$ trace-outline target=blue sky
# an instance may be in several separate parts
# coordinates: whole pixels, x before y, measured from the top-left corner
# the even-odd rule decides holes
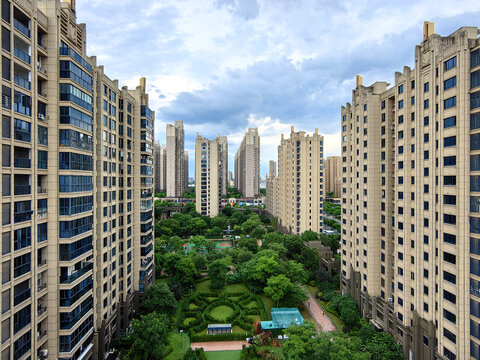
[[[356,74],[363,74],[366,86],[378,80],[393,83],[395,71],[402,71],[404,64],[413,67],[415,46],[423,40],[423,20],[435,21],[435,33],[446,36],[462,26],[480,26],[480,1],[467,0],[445,1],[391,1],[272,0],[77,0],[78,21],[87,23],[87,54],[97,56],[97,62],[104,65],[109,77],[119,80],[121,85],[136,86],[141,76],[146,76],[151,108],[156,111],[155,136],[161,143],[165,143],[165,125],[176,120],[184,120],[186,137],[185,147],[190,153],[190,176],[194,177],[194,144],[196,132],[211,139],[219,133],[229,136],[229,167],[233,172],[233,157],[247,127],[258,127],[261,139],[261,175],[263,179],[268,170],[268,161],[276,158],[281,133],[289,134],[291,124],[298,130],[313,132],[316,127],[325,137],[326,155],[340,155],[340,106],[350,100]]]

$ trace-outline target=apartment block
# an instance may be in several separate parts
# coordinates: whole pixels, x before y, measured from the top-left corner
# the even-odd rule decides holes
[[[254,198],[260,194],[260,138],[258,134],[258,129],[254,128],[249,128],[244,137],[235,156],[235,187],[242,193],[245,198]]]
[[[222,193],[223,180],[227,178],[222,178],[224,172],[225,158],[229,155],[224,153],[228,150],[226,137],[219,136],[215,139],[209,140],[201,136],[197,133],[195,148],[195,170],[196,210],[203,215],[213,217],[219,214],[220,200]]]
[[[130,191],[130,212],[134,213],[131,196],[137,196],[140,207],[140,193],[133,195],[133,179],[141,179],[139,166],[134,166],[133,154],[138,153],[132,146],[142,142],[140,129],[134,132],[126,126],[124,132],[120,90],[117,82],[109,79],[94,58],[86,55],[86,24],[77,24],[74,1],[1,0],[2,42],[2,175],[0,184],[2,188],[2,275],[1,351],[2,359],[102,359],[108,354],[110,341],[128,326],[128,321],[119,326],[120,304],[131,301],[130,311],[138,307],[138,297],[153,278],[144,275],[146,282],[140,280],[142,273],[141,260],[153,255],[131,255],[134,247],[141,249],[140,236],[134,237],[132,228],[141,228],[141,219],[124,220],[124,208]],[[130,118],[130,124],[141,124],[140,107],[149,103],[142,88],[143,100],[132,98],[131,107],[138,108],[139,114]],[[153,210],[153,180],[146,182],[150,191],[150,214]],[[129,247],[124,242],[130,241],[131,260],[124,260],[122,252]],[[122,176],[128,166],[132,172],[131,179],[125,182]],[[123,273],[130,277],[128,289],[121,282]],[[132,145],[128,156],[124,154],[123,143]],[[129,221],[130,235],[120,229]],[[154,139],[150,137],[144,141],[151,145]],[[139,258],[137,267],[133,266],[135,256]],[[129,263],[130,269],[120,273]]]
[[[166,146],[162,146],[158,141],[154,145],[154,177],[155,185],[154,189],[155,193],[162,192],[166,191]],[[185,159],[188,161],[188,151]],[[188,165],[185,166],[188,172]]]
[[[216,140],[218,144],[219,150],[218,158],[219,162],[219,186],[220,192],[222,196],[227,196],[228,192],[228,142],[226,136],[222,136],[221,137],[219,133]]]
[[[277,217],[279,229],[287,233],[300,234],[308,230],[314,231],[319,233],[323,231],[324,164],[323,153],[324,149],[323,136],[318,133],[318,128],[311,136],[303,131],[295,132],[292,125],[290,138],[286,140],[282,133],[281,144],[278,148],[278,174],[275,178],[275,163],[270,161],[270,173],[267,180],[267,210],[273,216]]]
[[[188,188],[189,170],[189,155],[188,151],[184,151],[184,189],[187,190]]]
[[[415,48],[415,69],[406,68],[395,74],[395,84],[391,87],[383,81],[366,87],[358,76],[351,103],[342,108],[342,247],[341,285],[343,292],[351,294],[358,302],[363,315],[376,327],[392,334],[401,345],[405,356],[410,359],[480,359],[480,229],[478,198],[480,190],[480,48],[479,29],[464,26],[446,38],[433,33],[433,23],[425,22],[424,41]]]
[[[166,193],[167,197],[183,197],[186,188],[185,185],[188,181],[185,177],[185,164],[184,141],[184,130],[183,121],[178,120],[173,124],[166,124],[166,143],[167,161],[166,168],[167,166],[166,179]]]
[[[325,193],[333,193],[335,198],[341,198],[341,177],[342,179],[341,172],[342,168],[341,161],[341,156],[331,156],[326,158],[325,163]]]

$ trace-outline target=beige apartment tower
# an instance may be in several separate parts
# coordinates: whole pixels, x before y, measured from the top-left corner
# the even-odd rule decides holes
[[[155,189],[155,193],[162,192],[166,191],[166,146],[162,146],[158,141],[154,145],[154,173]],[[188,152],[187,154],[187,160],[188,158]]]
[[[390,332],[401,345],[407,359],[480,359],[480,91],[480,50],[479,29],[465,26],[445,38],[433,33],[433,23],[425,22],[424,41],[415,48],[415,70],[404,66],[403,73],[395,73],[395,84],[390,87],[386,82],[378,82],[368,87],[363,85],[361,77],[357,77],[357,86],[353,91],[352,102],[342,108],[342,251],[341,284],[343,292],[350,293],[358,302],[363,315],[376,327]]]
[[[278,218],[279,229],[285,232],[295,234],[301,234],[305,231],[309,230],[321,233],[323,229],[324,166],[323,153],[324,149],[323,136],[318,133],[318,128],[311,136],[303,131],[295,132],[292,125],[290,139],[285,139],[282,133],[281,145],[278,146],[278,174],[275,178],[275,163],[270,161],[270,173],[267,180],[267,211]]]
[[[260,138],[258,134],[258,129],[254,128],[249,128],[244,137],[235,156],[235,187],[242,193],[245,198],[253,198],[258,196],[260,192]]]
[[[325,193],[333,193],[335,198],[340,198],[341,194],[341,173],[342,169],[341,162],[341,156],[331,156],[326,158],[325,163]]]
[[[219,187],[221,196],[227,196],[228,192],[228,142],[226,136],[222,136],[221,137],[219,133],[216,140],[218,144],[219,149],[219,153],[218,157],[219,161]]]
[[[166,166],[167,170],[166,175],[166,197],[183,197],[186,188],[185,185],[189,179],[185,180],[185,163],[184,140],[184,130],[183,121],[178,120],[173,124],[166,124],[166,154],[167,162]]]
[[[144,245],[140,246],[141,232],[137,236],[133,229],[153,228],[153,159],[149,156],[144,157],[146,169],[134,162],[134,155],[140,156],[142,142],[152,147],[153,137],[141,134],[142,120],[140,109],[149,105],[144,87],[137,90],[144,96],[127,99],[131,114],[123,116],[123,97],[118,87],[118,81],[109,79],[102,66],[97,66],[95,57],[86,56],[86,24],[77,24],[74,1],[1,0],[2,38],[2,176],[0,182],[2,190],[2,228],[1,307],[2,359],[105,359],[110,349],[111,339],[126,329],[134,310],[138,310],[139,295],[153,280],[153,261],[141,268],[140,260],[153,256],[153,230],[145,234]],[[148,191],[143,198],[134,189],[135,180],[142,181],[141,171]],[[142,220],[133,217],[134,206],[144,200],[143,209]]]
[[[196,202],[196,209],[200,214],[212,217],[218,215],[221,195],[221,160],[223,143],[220,136],[213,140],[209,140],[201,136],[197,133],[195,148],[195,180]]]

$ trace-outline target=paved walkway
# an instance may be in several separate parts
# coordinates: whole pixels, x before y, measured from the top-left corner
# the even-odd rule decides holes
[[[198,348],[203,348],[205,352],[209,351],[242,350],[242,345],[249,346],[250,344],[245,341],[221,341],[217,342],[197,342],[191,343],[191,348],[194,350]]]
[[[323,332],[333,331],[337,330],[335,326],[331,320],[328,316],[323,310],[319,303],[315,300],[311,294],[308,294],[309,299],[305,303],[308,310],[312,316],[315,320],[317,324]]]

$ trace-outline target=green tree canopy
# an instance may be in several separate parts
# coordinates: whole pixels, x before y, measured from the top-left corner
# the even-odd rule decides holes
[[[177,306],[177,302],[175,298],[166,283],[155,283],[149,287],[145,293],[143,300],[143,305],[147,312],[156,312],[166,314],[170,316],[173,315],[176,310]]]
[[[140,320],[134,319],[132,320],[131,325],[132,331],[129,336],[132,343],[131,347],[125,357],[128,360],[160,360],[165,356],[168,333],[169,321],[166,314],[151,313],[147,315],[141,316]]]
[[[315,232],[307,230],[301,234],[301,239],[305,242],[314,241],[318,240],[318,234]]]
[[[270,277],[267,281],[267,285],[264,289],[264,293],[272,298],[276,303],[278,308],[279,301],[284,298],[284,296],[292,289],[293,285],[289,279],[284,275],[283,274],[279,275]]]
[[[210,285],[211,289],[222,289],[225,285],[226,278],[227,274],[227,264],[225,259],[214,260],[209,266],[208,269],[208,274],[211,279],[211,283]]]

